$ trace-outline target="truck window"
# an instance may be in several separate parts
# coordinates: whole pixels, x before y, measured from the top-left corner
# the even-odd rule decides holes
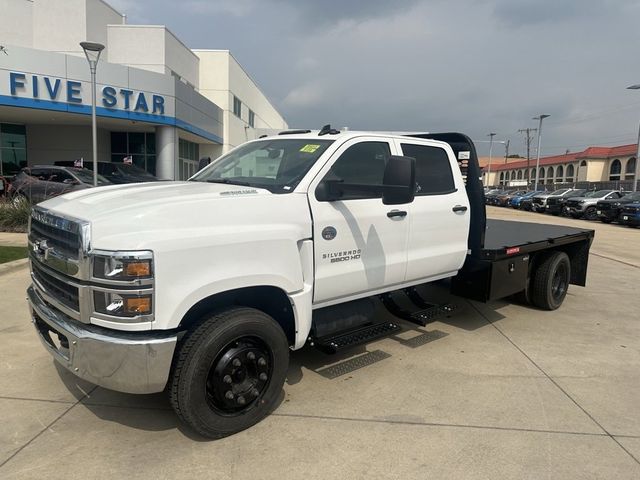
[[[451,169],[449,158],[446,151],[442,148],[415,144],[406,144],[404,142],[401,146],[403,155],[416,158],[416,195],[431,195],[451,193],[455,190],[454,178]]]
[[[388,142],[361,142],[350,147],[343,153],[333,165],[325,178],[330,178],[339,179],[349,184],[382,185],[385,167],[388,158],[391,154]],[[374,198],[381,198],[381,193],[349,192],[345,192],[342,198],[344,200]]]

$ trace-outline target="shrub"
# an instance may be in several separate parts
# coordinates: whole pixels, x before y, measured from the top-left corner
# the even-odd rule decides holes
[[[5,200],[0,200],[0,231],[17,232],[27,232],[28,222],[31,210],[31,206],[29,202],[25,201],[13,202]]]

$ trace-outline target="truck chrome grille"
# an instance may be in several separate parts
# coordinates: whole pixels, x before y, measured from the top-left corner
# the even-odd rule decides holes
[[[49,273],[43,268],[39,266],[36,262],[32,261],[32,272],[34,279],[44,291],[63,304],[79,313],[80,306],[79,297],[79,292],[78,288],[59,279],[55,276]]]
[[[49,245],[53,247],[59,252],[72,259],[76,260],[79,258],[82,245],[80,226],[78,223],[56,216],[34,209],[31,218],[31,226],[29,235],[32,242],[45,240]]]

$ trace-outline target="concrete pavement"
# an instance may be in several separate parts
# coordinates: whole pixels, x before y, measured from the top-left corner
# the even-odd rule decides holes
[[[26,269],[0,276],[0,407],[0,479],[62,478],[154,478],[277,479],[286,478],[509,479],[640,478],[640,302],[636,290],[640,282],[640,230],[593,224],[598,227],[587,288],[572,287],[563,307],[555,312],[543,312],[507,302],[484,304],[451,298],[459,307],[453,316],[423,328],[409,326],[401,333],[336,357],[327,356],[309,348],[293,353],[282,402],[274,414],[252,429],[219,441],[206,441],[179,424],[164,395],[135,396],[111,392],[80,381],[56,365],[40,345],[28,317],[23,294],[28,282]],[[491,216],[574,224],[572,220],[491,209]],[[443,295],[443,285],[429,286],[430,293]],[[348,371],[354,360],[371,365]],[[336,364],[348,373],[336,376]]]

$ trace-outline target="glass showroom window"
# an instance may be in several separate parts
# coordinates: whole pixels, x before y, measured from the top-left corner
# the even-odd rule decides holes
[[[178,173],[177,178],[180,180],[186,180],[197,172],[199,153],[199,145],[196,143],[188,141],[183,139],[179,139]]]
[[[609,175],[609,180],[612,181],[616,181],[620,180],[621,172],[621,164],[620,160],[616,159],[611,163]]]
[[[563,182],[564,174],[564,169],[562,165],[561,165],[557,167],[556,172],[556,178],[559,183]]]
[[[567,182],[571,182],[573,181],[574,173],[574,165],[571,164],[567,166],[566,175],[566,180]]]
[[[8,124],[0,124],[0,175],[7,176],[11,176],[17,174],[21,168],[27,166],[26,149],[26,129],[24,125]]]
[[[233,112],[237,117],[241,118],[242,103],[234,94],[233,99]]]
[[[633,180],[635,175],[636,162],[636,158],[635,157],[631,157],[627,162],[625,169],[625,180]]]
[[[111,162],[123,162],[124,158],[130,156],[132,157],[133,164],[149,172],[154,175],[156,174],[156,150],[155,133],[135,132],[111,132]]]

